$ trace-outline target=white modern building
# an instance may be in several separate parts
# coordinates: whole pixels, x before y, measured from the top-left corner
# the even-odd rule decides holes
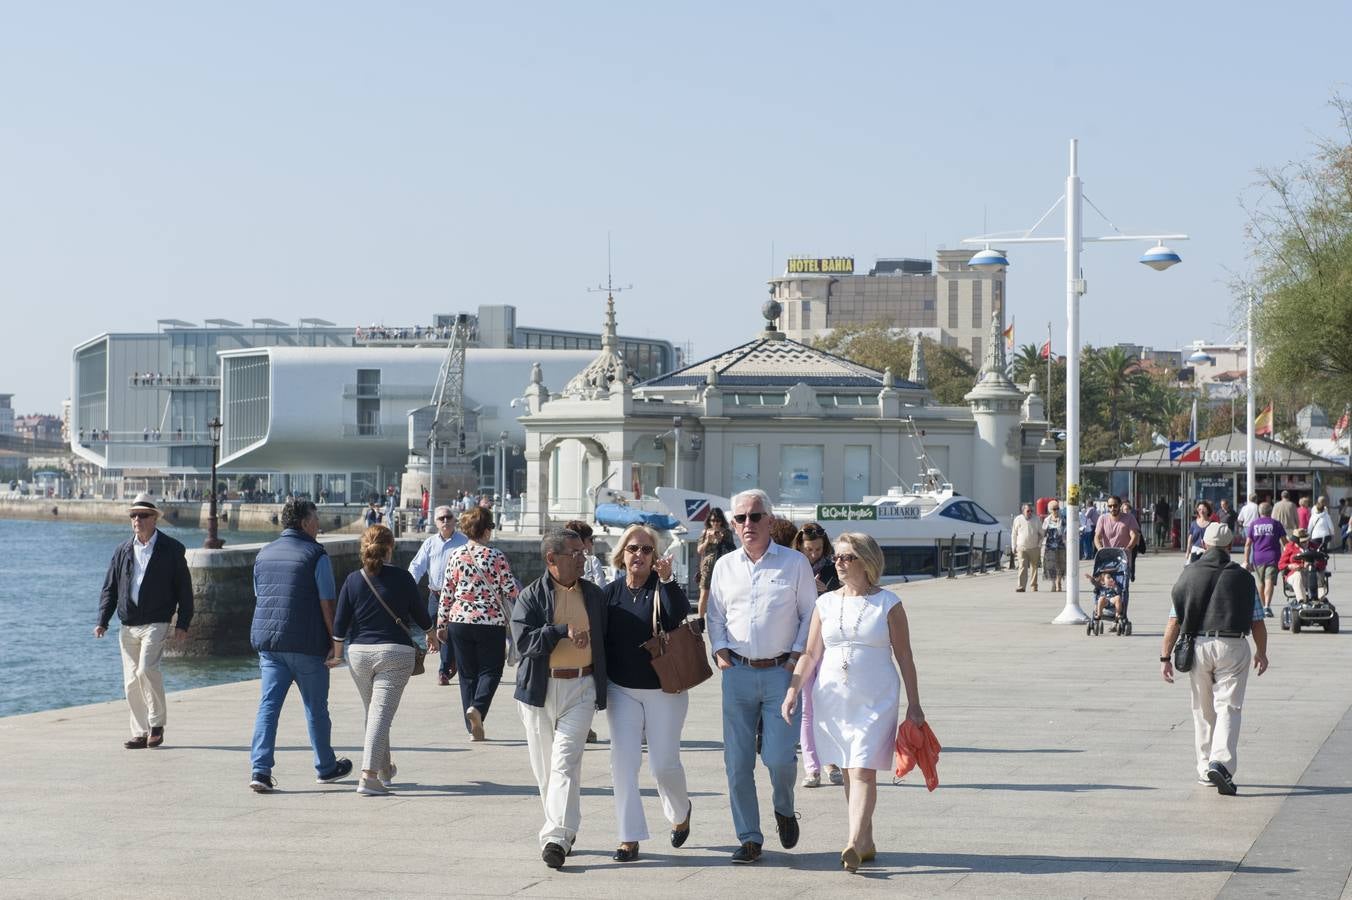
[[[790,339],[775,326],[781,310],[774,301],[766,304],[767,328],[755,339],[663,376],[631,386],[623,358],[615,351],[613,303],[608,305],[602,352],[582,371],[563,383],[539,372],[525,390],[530,414],[521,420],[526,432],[527,494],[526,523],[542,526],[592,512],[592,490],[598,485],[650,494],[660,484],[724,496],[758,486],[780,503],[851,502],[919,481],[920,456],[937,465],[955,486],[1005,521],[1016,512],[1020,501],[1053,494],[1057,451],[1037,393],[1026,396],[1007,379],[999,313],[989,316],[985,364],[965,407],[936,406],[925,385],[923,354],[916,353],[909,379],[881,373]]]
[[[221,353],[222,468],[269,476],[273,489],[325,497],[332,502],[360,500],[398,482],[410,454],[409,413],[429,406],[445,350],[392,347],[330,348],[261,347]],[[536,362],[547,376],[562,381],[587,363],[594,354],[584,350],[470,349],[466,353],[465,394],[468,452],[480,459],[485,454],[483,435],[495,442],[503,431],[518,448],[526,437],[516,417],[525,410],[512,407]],[[412,443],[420,447],[425,440],[425,427]]]

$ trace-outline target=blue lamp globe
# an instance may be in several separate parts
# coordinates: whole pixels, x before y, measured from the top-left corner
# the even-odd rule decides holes
[[[1200,365],[1214,363],[1214,358],[1199,348],[1192,353],[1187,359],[1188,363],[1192,365]]]
[[[1008,267],[1009,261],[1001,251],[986,248],[978,252],[971,257],[968,263],[972,267],[988,269],[997,271]]]
[[[1139,258],[1139,262],[1157,271],[1163,271],[1181,262],[1181,257],[1174,251],[1161,243],[1149,250]]]

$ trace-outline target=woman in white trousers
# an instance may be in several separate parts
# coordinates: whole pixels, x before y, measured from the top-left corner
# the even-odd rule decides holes
[[[667,694],[661,690],[659,679],[642,644],[654,635],[654,617],[658,618],[664,631],[678,628],[691,611],[688,599],[672,576],[670,557],[656,558],[657,535],[647,526],[635,525],[623,532],[612,562],[623,575],[607,586],[607,625],[605,647],[608,680],[606,712],[611,736],[611,767],[617,813],[618,846],[612,858],[623,863],[639,859],[639,843],[649,838],[638,782],[645,736],[650,766],[666,818],[671,824],[671,846],[680,848],[689,836],[691,807],[680,752],[681,733],[688,708],[688,693]]]

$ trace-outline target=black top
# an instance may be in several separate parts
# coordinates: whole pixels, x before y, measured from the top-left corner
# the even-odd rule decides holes
[[[189,628],[194,612],[191,576],[186,562],[184,545],[162,531],[157,531],[152,551],[143,576],[138,602],[133,603],[131,597],[134,578],[134,538],[123,543],[115,551],[107,571],[100,598],[97,623],[106,629],[115,611],[123,625],[136,626],[170,622],[177,615],[176,627],[185,630]]]
[[[641,645],[653,637],[653,598],[656,593],[661,597],[660,618],[664,630],[670,631],[680,626],[690,612],[690,604],[684,592],[676,581],[660,583],[656,572],[652,572],[644,586],[636,591],[630,588],[622,575],[605,587],[607,622],[604,648],[609,679],[616,684],[631,689],[661,689],[660,679],[651,664],[651,655]]]
[[[406,570],[386,564],[372,580],[376,583],[386,604],[403,622],[405,627],[400,627],[372,593],[360,569],[349,574],[339,592],[334,623],[334,636],[350,644],[414,644],[406,628],[416,626],[426,630],[433,626],[426,604],[420,599],[416,583]]]
[[[812,566],[815,577],[823,583],[825,590],[819,590],[819,594],[840,589],[842,584],[836,568],[833,556],[829,554],[825,554]]]

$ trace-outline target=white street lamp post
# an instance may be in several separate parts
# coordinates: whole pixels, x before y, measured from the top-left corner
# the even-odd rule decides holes
[[[1186,234],[1130,235],[1119,233],[1098,237],[1085,237],[1082,232],[1082,185],[1078,176],[1077,140],[1071,139],[1066,192],[1061,199],[1065,206],[1065,234],[1060,237],[1032,237],[1032,233],[1050,213],[1051,209],[1031,228],[1017,236],[986,235],[975,238],[964,239],[963,243],[984,244],[985,248],[970,259],[969,266],[1000,270],[1009,264],[1003,253],[989,249],[991,244],[1030,243],[1062,243],[1066,253],[1067,370],[1066,378],[1066,522],[1077,529],[1080,501],[1080,371],[1079,298],[1086,292],[1079,261],[1084,242],[1155,241],[1156,245],[1140,258],[1140,262],[1160,272],[1181,261],[1179,255],[1162,244],[1163,240],[1187,240]],[[1053,621],[1057,624],[1082,624],[1089,619],[1079,605],[1079,554],[1068,547],[1067,555],[1065,607]]]
[[[1243,501],[1247,502],[1248,496],[1256,494],[1256,438],[1254,432],[1255,405],[1253,324],[1254,294],[1250,290],[1247,298],[1246,321],[1246,481],[1246,494]]]

